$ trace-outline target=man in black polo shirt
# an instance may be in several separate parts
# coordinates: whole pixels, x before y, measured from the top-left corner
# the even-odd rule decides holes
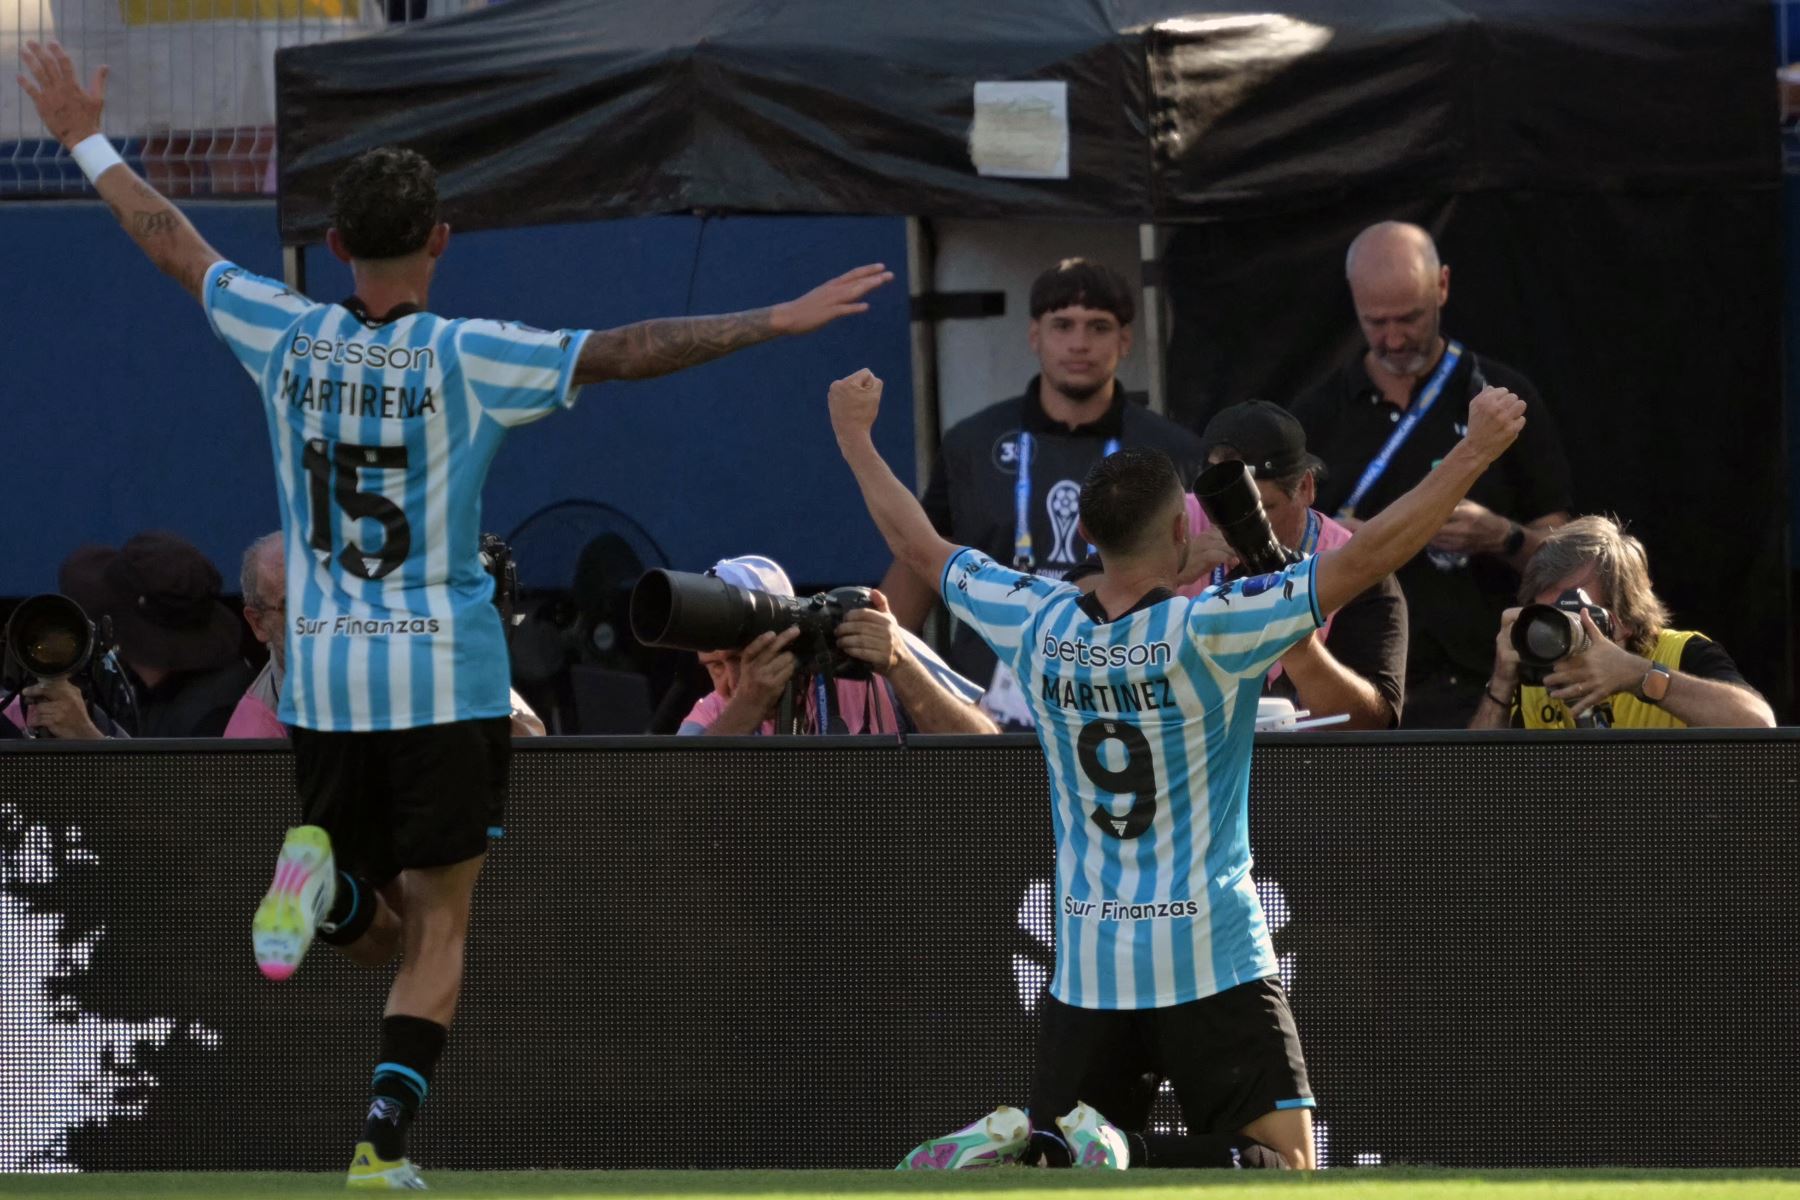
[[[1571,504],[1569,467],[1554,423],[1532,384],[1519,372],[1441,335],[1440,320],[1451,277],[1428,233],[1414,225],[1386,221],[1361,232],[1350,247],[1345,267],[1367,350],[1294,405],[1310,447],[1325,463],[1328,471],[1318,490],[1317,507],[1353,528],[1407,491],[1461,439],[1467,426],[1469,401],[1486,385],[1508,388],[1527,402],[1526,431],[1477,482],[1429,548],[1397,573],[1408,604],[1410,631],[1405,721],[1408,727],[1464,728],[1479,703],[1492,659],[1492,632],[1518,586],[1518,573],[1547,532],[1567,521]]]
[[[1027,572],[1058,579],[1089,556],[1089,548],[1076,533],[1080,487],[1095,462],[1120,448],[1157,448],[1170,456],[1184,480],[1193,478],[1203,461],[1202,444],[1193,433],[1147,410],[1142,398],[1118,387],[1114,373],[1131,346],[1135,303],[1132,288],[1116,270],[1072,257],[1040,275],[1031,288],[1029,340],[1041,368],[1020,396],[999,402],[962,421],[947,432],[921,502],[939,534]],[[1019,726],[1030,720],[1025,704],[1009,705],[1005,697],[1014,684],[971,628],[955,628],[947,658],[953,670],[990,688],[984,704],[1000,719]],[[897,562],[880,584],[898,621],[916,631],[935,602],[938,580],[922,581]]]

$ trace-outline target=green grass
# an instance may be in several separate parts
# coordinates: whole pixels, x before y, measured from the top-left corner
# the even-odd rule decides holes
[[[426,1172],[434,1194],[450,1197],[485,1197],[494,1200],[581,1200],[592,1197],[675,1197],[692,1200],[756,1197],[760,1200],[829,1200],[834,1197],[896,1198],[938,1195],[1019,1197],[1055,1193],[1177,1200],[1203,1190],[1206,1200],[1264,1197],[1272,1190],[1325,1192],[1350,1200],[1422,1200],[1441,1197],[1460,1200],[1762,1200],[1766,1197],[1800,1200],[1800,1170],[1724,1170],[1450,1171],[1415,1168],[1335,1170],[1311,1176],[1266,1172],[1141,1171],[1122,1174],[1007,1168],[951,1174],[829,1171],[657,1172]],[[262,1200],[343,1195],[342,1175],[191,1173],[0,1176],[0,1196],[69,1200],[180,1197]]]

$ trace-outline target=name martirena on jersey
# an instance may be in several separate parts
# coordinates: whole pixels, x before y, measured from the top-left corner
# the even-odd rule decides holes
[[[410,419],[437,413],[437,405],[431,386],[399,386],[316,378],[285,367],[279,389],[282,400],[295,408],[342,415]],[[436,352],[430,347],[391,346],[350,340],[338,342],[296,334],[287,350],[292,358],[344,366],[364,366],[375,369],[430,371],[435,365]]]

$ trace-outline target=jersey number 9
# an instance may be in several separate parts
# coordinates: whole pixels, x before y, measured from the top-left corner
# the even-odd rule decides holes
[[[1156,815],[1158,787],[1150,743],[1139,728],[1123,722],[1102,719],[1090,722],[1082,728],[1077,741],[1078,761],[1090,781],[1101,791],[1134,796],[1134,804],[1124,816],[1116,815],[1102,804],[1091,813],[1092,820],[1107,835],[1124,839],[1137,838],[1148,830]],[[1123,766],[1115,770],[1102,765],[1099,749],[1107,742],[1115,740],[1123,744],[1127,756]]]

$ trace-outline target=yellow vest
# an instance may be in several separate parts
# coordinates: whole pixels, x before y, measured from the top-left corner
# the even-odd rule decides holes
[[[1640,729],[1685,728],[1686,724],[1657,705],[1646,703],[1631,692],[1619,692],[1610,697],[1614,727]],[[1575,722],[1563,701],[1550,697],[1545,688],[1521,685],[1517,702],[1526,729],[1576,728]],[[1678,670],[1684,647],[1690,639],[1701,635],[1696,632],[1664,630],[1660,635],[1651,655],[1652,661],[1674,671]]]

